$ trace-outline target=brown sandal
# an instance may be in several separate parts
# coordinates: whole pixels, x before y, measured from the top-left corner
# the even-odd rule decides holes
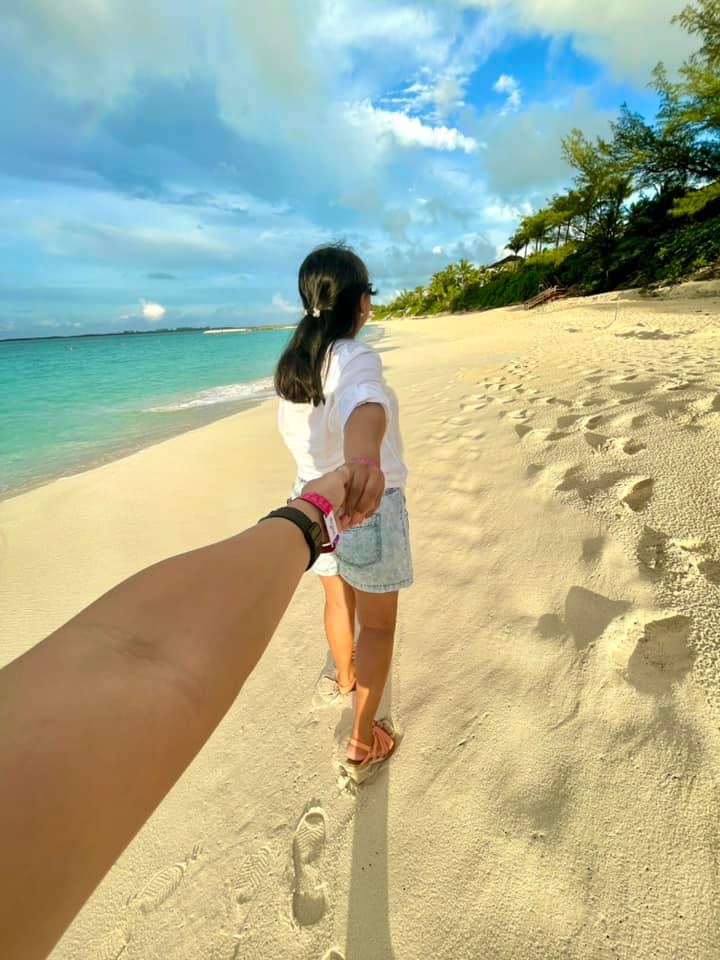
[[[357,760],[347,757],[348,773],[354,779],[364,779],[370,769],[387,760],[392,754],[396,745],[395,738],[381,722],[376,721],[373,725],[373,740],[371,745],[363,743],[355,738],[350,738],[349,745],[364,751],[365,755],[362,759]]]

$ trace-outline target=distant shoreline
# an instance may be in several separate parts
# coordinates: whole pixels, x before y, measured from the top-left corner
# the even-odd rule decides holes
[[[217,328],[209,327],[188,327],[166,328],[151,330],[128,330],[98,333],[89,333],[69,335],[55,335],[24,337],[14,337],[0,338],[0,343],[57,340],[70,340],[125,336],[141,336],[186,333],[225,333],[236,332],[251,333],[272,330],[292,329],[296,325],[292,324]]]

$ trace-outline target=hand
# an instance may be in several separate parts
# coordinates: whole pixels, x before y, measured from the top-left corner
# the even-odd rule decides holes
[[[325,497],[332,505],[339,523],[346,497],[346,491],[350,481],[350,472],[348,467],[344,466],[336,470],[306,484],[302,489],[303,493],[315,492]]]
[[[375,466],[361,461],[353,461],[345,465],[344,469],[348,471],[349,477],[344,508],[344,515],[340,523],[342,529],[356,526],[374,514],[380,505],[385,489],[385,478],[383,472]]]

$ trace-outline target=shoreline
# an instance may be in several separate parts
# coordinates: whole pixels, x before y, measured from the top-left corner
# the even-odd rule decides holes
[[[161,435],[149,434],[135,442],[102,455],[83,460],[67,468],[59,468],[39,478],[0,491],[0,504],[56,482],[63,481],[124,458],[195,430],[201,429],[217,421],[231,417],[274,399],[274,394],[271,390],[268,395],[197,406],[193,409],[206,411],[206,415],[202,417],[198,415],[199,422],[189,422]],[[368,342],[380,347],[385,336],[385,328],[378,323],[368,330],[366,338]],[[214,408],[233,407],[214,416],[209,414]],[[259,380],[247,381],[247,385],[262,383],[266,377]],[[33,338],[36,339],[80,339],[84,337],[68,337],[66,338]],[[252,332],[247,330],[234,330],[229,332]],[[161,333],[161,331],[149,331],[149,333]],[[226,332],[221,330],[211,332]],[[195,330],[187,332],[200,332]],[[178,331],[166,331],[173,333]]]
[[[272,395],[259,398],[249,398],[245,400],[228,401],[228,405],[238,405],[235,409],[196,423],[190,423],[164,436],[146,436],[144,440],[97,458],[79,463],[72,469],[47,475],[36,481],[6,490],[0,490],[0,506],[5,502],[55,483],[65,481],[84,474],[103,466],[114,463],[197,430],[201,430],[216,422],[236,416],[272,400]],[[221,407],[226,405],[219,403],[213,406]],[[209,405],[201,409],[213,409]]]

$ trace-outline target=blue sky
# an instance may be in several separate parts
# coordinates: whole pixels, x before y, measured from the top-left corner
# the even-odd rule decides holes
[[[297,317],[296,272],[302,257],[316,244],[344,238],[362,254],[383,297],[426,281],[432,272],[463,256],[478,264],[496,259],[519,217],[570,180],[560,154],[560,139],[575,125],[592,134],[603,132],[623,101],[651,116],[655,101],[646,81],[658,59],[674,70],[692,49],[692,41],[669,21],[682,4],[673,0],[605,0],[603,5],[571,0],[266,0],[259,6],[236,0],[63,0],[25,0],[14,12],[0,12],[0,81],[5,107],[0,137],[0,337],[97,332],[165,326],[285,323]]]

